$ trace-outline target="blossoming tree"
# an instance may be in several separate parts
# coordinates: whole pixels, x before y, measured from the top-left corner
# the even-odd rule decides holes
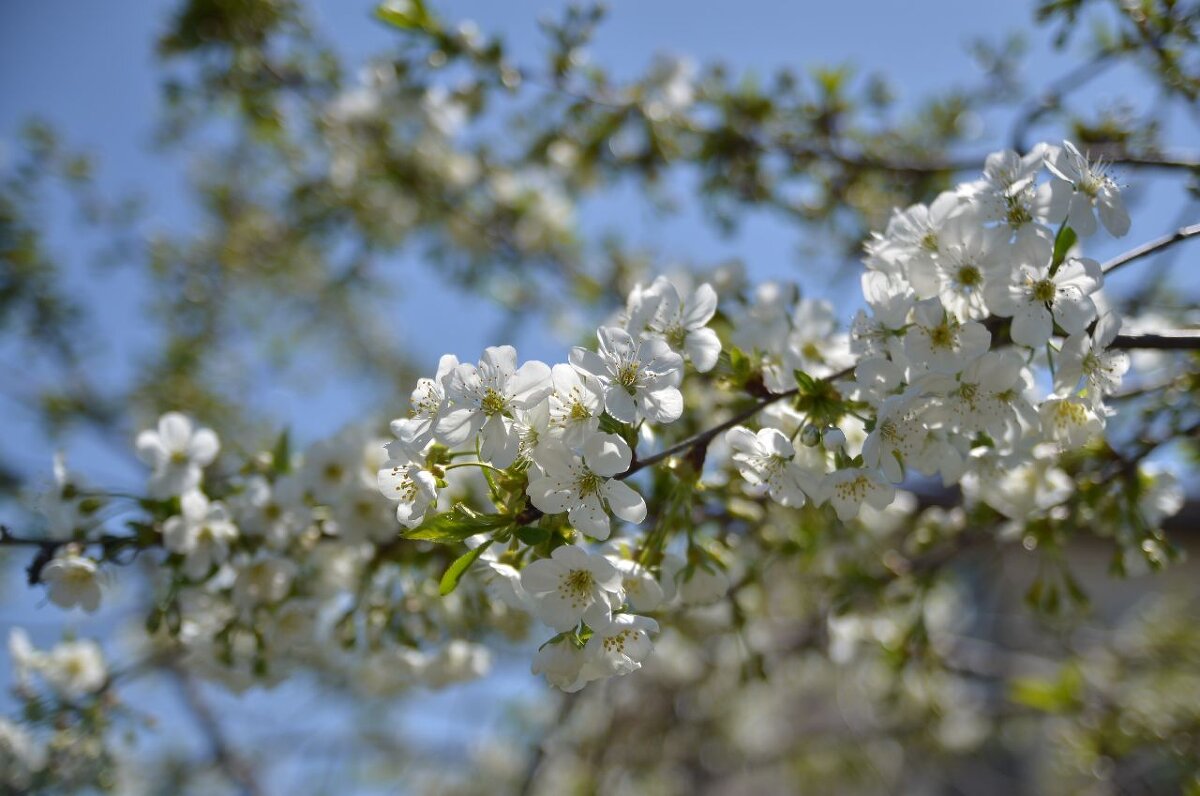
[[[1200,788],[1200,634],[1193,625],[1194,587],[1120,621],[1084,609],[1090,595],[1133,574],[1178,569],[1198,517],[1186,494],[1200,421],[1195,308],[1156,302],[1153,286],[1112,289],[1105,283],[1200,235],[1193,216],[1162,237],[1143,236],[1127,194],[1154,171],[1185,175],[1194,193],[1200,162],[1158,141],[1153,119],[1086,121],[1065,100],[1104,63],[1140,63],[1166,100],[1195,111],[1197,13],[1174,3],[1124,3],[1106,12],[1094,60],[1026,107],[1015,101],[1009,51],[987,50],[989,100],[1017,105],[1012,148],[948,160],[963,134],[945,116],[969,100],[951,97],[911,125],[872,126],[836,71],[763,88],[666,60],[624,85],[577,58],[600,14],[578,8],[546,27],[552,41],[546,68],[520,63],[500,40],[452,23],[419,0],[383,3],[375,13],[401,40],[400,54],[375,60],[351,86],[289,3],[193,0],[182,7],[162,50],[195,66],[174,85],[173,134],[186,143],[213,103],[237,101],[237,131],[211,237],[158,246],[146,257],[172,315],[161,362],[119,401],[82,376],[45,404],[48,419],[108,428],[145,466],[143,488],[119,493],[59,458],[34,515],[0,535],[56,610],[95,614],[122,583],[137,583],[135,640],[88,636],[39,651],[19,629],[9,637],[22,716],[0,722],[0,782],[10,789],[128,788],[114,736],[132,721],[119,695],[127,680],[162,672],[177,680],[210,739],[224,785],[261,791],[254,752],[233,749],[196,683],[238,693],[314,675],[361,700],[482,679],[500,655],[539,676],[558,711],[542,738],[501,738],[504,762],[476,761],[512,790],[687,792],[706,776],[731,791],[784,789],[799,775],[834,790],[901,791],[1001,760],[1037,761],[997,786],[1120,793],[1133,780],[1158,793]],[[425,375],[363,343],[355,357],[392,375],[410,397],[399,417],[360,422],[307,448],[204,383],[207,364],[232,345],[224,329],[265,295],[284,308],[285,329],[307,303],[343,342],[362,334],[359,293],[372,285],[371,256],[422,236],[449,277],[524,312],[557,290],[593,307],[541,309],[581,332],[554,362],[525,359],[503,338],[466,362],[449,352]],[[665,269],[576,239],[572,218],[580,198],[624,178],[652,187],[666,170],[700,174],[702,195],[723,221],[739,206],[770,209],[857,252],[852,301],[843,306],[810,297],[804,279],[752,283],[737,264]],[[461,130],[494,122],[501,101],[530,103],[512,148],[498,151]],[[54,279],[14,266],[11,306],[54,307]],[[1093,3],[1045,2],[1038,14],[1072,35]],[[28,344],[74,374],[79,351],[35,329]],[[25,166],[52,173],[68,160],[42,132]],[[10,228],[22,230],[20,171],[5,187]],[[433,766],[431,788],[474,787]],[[1110,237],[1134,242],[1107,260],[1095,253]],[[362,245],[345,265],[346,238]]]

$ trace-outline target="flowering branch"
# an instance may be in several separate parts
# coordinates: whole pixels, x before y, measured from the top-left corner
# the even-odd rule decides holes
[[[627,470],[615,477],[622,479],[628,478],[637,472],[693,448],[703,449],[718,435],[752,418],[765,408],[782,400],[796,397],[800,392],[800,388],[796,387],[761,400],[754,405],[719,424],[685,439],[660,452],[645,459],[635,460]],[[829,383],[840,380],[852,375],[854,368],[848,367],[818,381]]]
[[[898,213],[866,246],[865,306],[843,332],[835,308],[781,284],[731,292],[722,304],[710,282],[681,287],[664,277],[634,286],[620,315],[597,330],[595,346],[575,346],[563,362],[520,361],[513,346],[487,347],[475,365],[445,354],[432,377],[417,380],[409,416],[392,420],[390,443],[360,428],[293,454],[285,433],[272,450],[224,468],[230,477],[208,482],[204,473],[221,451],[217,434],[172,411],[136,437],[137,454],[150,468],[145,497],[129,495],[146,514],[124,534],[87,537],[107,496],[81,490],[57,467],[58,489],[47,496],[47,541],[0,533],[0,543],[37,548],[29,581],[45,583],[52,603],[94,611],[101,597],[95,571],[127,549],[161,548],[162,583],[146,629],[179,638],[201,595],[229,608],[202,646],[237,677],[251,683],[314,644],[326,576],[355,598],[339,609],[333,635],[346,650],[379,649],[432,681],[475,676],[484,653],[435,629],[446,608],[408,590],[400,613],[388,584],[397,572],[417,583],[435,582],[434,599],[472,582],[492,597],[460,603],[532,614],[554,632],[534,655],[532,669],[565,692],[642,667],[668,600],[708,603],[728,593],[733,567],[745,584],[757,563],[729,564],[696,516],[696,485],[690,477],[630,483],[632,475],[681,455],[695,475],[719,468],[742,477],[712,479],[731,505],[716,516],[735,518],[733,502],[765,496],[789,510],[810,506],[825,523],[888,510],[915,473],[940,479],[958,501],[1037,529],[1062,520],[1041,510],[1087,500],[1091,516],[1125,518],[1134,531],[1120,536],[1132,553],[1159,561],[1172,555],[1162,527],[1183,499],[1147,500],[1161,476],[1093,441],[1102,436],[1129,361],[1122,348],[1200,349],[1200,331],[1119,335],[1120,318],[1100,311],[1104,268],[1073,253],[1076,242],[1103,227],[1119,238],[1130,227],[1117,184],[1068,142],[988,156],[984,176]],[[718,381],[735,389],[731,416],[639,460],[636,441],[720,400],[703,398]],[[899,575],[921,577],[965,552],[956,545],[994,538],[981,530],[953,545],[893,563]],[[1071,481],[1072,451],[1095,459],[1097,473],[1117,462],[1128,477]],[[1109,270],[1199,233],[1200,224],[1142,246],[1110,263]],[[614,534],[614,518],[628,525],[655,524],[643,537],[592,548]],[[728,455],[719,463],[706,462],[710,443],[723,434]],[[345,573],[311,578],[346,554],[354,562]],[[429,619],[427,634],[402,617]],[[691,379],[719,367],[720,379]]]

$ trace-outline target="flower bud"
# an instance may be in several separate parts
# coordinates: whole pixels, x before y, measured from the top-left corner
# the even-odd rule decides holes
[[[801,443],[807,447],[814,447],[820,443],[821,439],[821,432],[819,428],[812,424],[806,424],[801,431],[800,438]]]
[[[831,426],[824,431],[823,438],[823,443],[826,450],[832,452],[836,452],[842,450],[846,444],[846,437],[843,431],[836,427]]]

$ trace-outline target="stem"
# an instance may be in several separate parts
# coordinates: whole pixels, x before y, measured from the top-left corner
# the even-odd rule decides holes
[[[475,467],[486,468],[499,473],[503,473],[504,471],[494,466],[484,462],[478,461],[472,462],[462,462],[449,464],[442,467],[443,472],[462,467]]]

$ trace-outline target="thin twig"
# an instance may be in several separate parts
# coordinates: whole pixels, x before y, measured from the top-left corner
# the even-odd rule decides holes
[[[1171,233],[1150,241],[1124,253],[1106,262],[1101,268],[1106,276],[1121,267],[1149,255],[1167,248],[1192,237],[1200,234],[1200,223],[1182,227]]]
[[[581,692],[564,693],[558,714],[553,723],[547,726],[545,733],[535,745],[523,775],[521,784],[516,792],[525,796],[533,792],[538,776],[546,755],[545,745],[549,735],[555,730],[563,726],[568,720],[577,703],[581,698]]]
[[[779,401],[796,396],[799,392],[799,388],[792,389],[766,398],[714,427],[705,430],[685,439],[665,450],[644,459],[634,461],[626,471],[615,477],[625,479],[645,468],[656,464],[670,457],[689,450],[697,446],[705,446],[719,434],[749,419],[765,408]],[[820,380],[827,382],[837,381],[853,373],[854,367],[849,367]]]

